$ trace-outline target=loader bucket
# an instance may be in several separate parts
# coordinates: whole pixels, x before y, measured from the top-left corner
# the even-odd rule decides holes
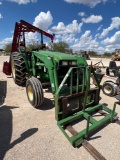
[[[11,64],[10,63],[6,61],[6,62],[3,63],[3,73],[5,73],[7,75],[11,75]]]

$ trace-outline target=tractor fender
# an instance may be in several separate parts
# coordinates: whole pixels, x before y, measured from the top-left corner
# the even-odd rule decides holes
[[[104,82],[103,85],[107,82],[109,83],[110,82],[115,84],[116,86],[116,83],[110,80],[108,80]]]

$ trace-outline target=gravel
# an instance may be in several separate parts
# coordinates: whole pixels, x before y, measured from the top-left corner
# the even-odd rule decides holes
[[[54,107],[52,103],[53,96],[48,90],[44,90],[45,101],[41,109],[36,109],[31,106],[27,99],[25,87],[20,87],[15,84],[11,76],[7,76],[2,73],[2,69],[3,61],[9,60],[9,57],[0,56],[0,66],[1,70],[0,75],[0,81],[4,81],[7,82],[7,94],[5,100],[5,102],[1,105],[0,110],[0,160],[4,159],[5,160],[54,160],[92,160],[94,159],[82,146],[79,148],[73,148],[66,138],[57,126],[57,122],[55,120],[55,113]],[[102,129],[89,138],[89,143],[93,145],[107,160],[120,160],[120,126],[115,123],[110,123]],[[113,103],[117,100],[115,98],[104,96],[101,90],[101,103],[106,103],[111,108],[113,107]],[[102,59],[102,61],[105,66],[109,64],[110,59]],[[88,61],[88,65],[93,60],[93,64],[99,61],[101,59],[93,59]],[[120,117],[120,106],[117,106],[116,111]],[[104,77],[101,83],[103,83],[109,77]],[[120,65],[120,62],[117,62],[117,65]]]

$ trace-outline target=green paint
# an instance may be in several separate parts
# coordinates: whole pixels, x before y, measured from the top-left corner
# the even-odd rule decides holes
[[[26,74],[28,78],[32,76],[36,76],[35,77],[39,76],[41,81],[49,81],[51,85],[53,95],[54,99],[55,111],[55,119],[57,120],[57,124],[60,129],[72,145],[76,146],[80,145],[83,141],[85,137],[86,137],[92,132],[93,132],[108,122],[113,120],[113,118],[118,114],[115,112],[116,104],[114,105],[113,110],[101,104],[99,104],[99,98],[97,98],[100,88],[96,75],[92,66],[88,67],[87,63],[85,59],[85,58],[68,54],[56,52],[47,51],[40,50],[42,51],[35,51],[31,52],[31,56],[29,59],[27,53],[21,53],[25,62],[27,70]],[[80,131],[77,135],[69,137],[65,130],[65,125],[70,124],[70,123],[75,121],[76,120],[82,120],[86,120],[86,128]],[[90,115],[94,112],[97,112],[97,110],[102,110],[100,109],[107,111],[108,115],[98,121],[93,117]],[[97,83],[96,87],[92,89],[90,87],[90,74],[93,74]],[[69,115],[68,107],[69,105],[73,105],[74,108],[74,104],[69,104],[74,101],[77,101],[77,104],[78,108],[70,111],[72,112]],[[65,105],[67,104],[63,104],[63,98],[66,98],[68,103],[66,107]],[[63,65],[62,61],[66,61],[69,65],[65,66]],[[76,61],[76,65],[71,66],[72,62],[72,61]]]

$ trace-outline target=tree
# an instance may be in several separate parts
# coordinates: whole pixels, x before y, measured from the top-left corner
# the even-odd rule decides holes
[[[88,51],[88,54],[91,56],[98,56],[97,52],[93,51]]]
[[[38,47],[34,46],[36,45],[30,44],[28,45],[27,45],[26,49],[27,51],[31,51],[36,48]]]
[[[6,53],[10,53],[11,52],[12,44],[13,43],[8,43],[10,44],[6,44],[4,48],[4,49]]]
[[[111,57],[112,55],[112,53],[105,52],[103,55],[106,57]]]
[[[54,43],[53,46],[53,50],[60,52],[67,53],[71,53],[72,51],[69,47],[69,45],[65,42],[60,42],[58,43]]]

